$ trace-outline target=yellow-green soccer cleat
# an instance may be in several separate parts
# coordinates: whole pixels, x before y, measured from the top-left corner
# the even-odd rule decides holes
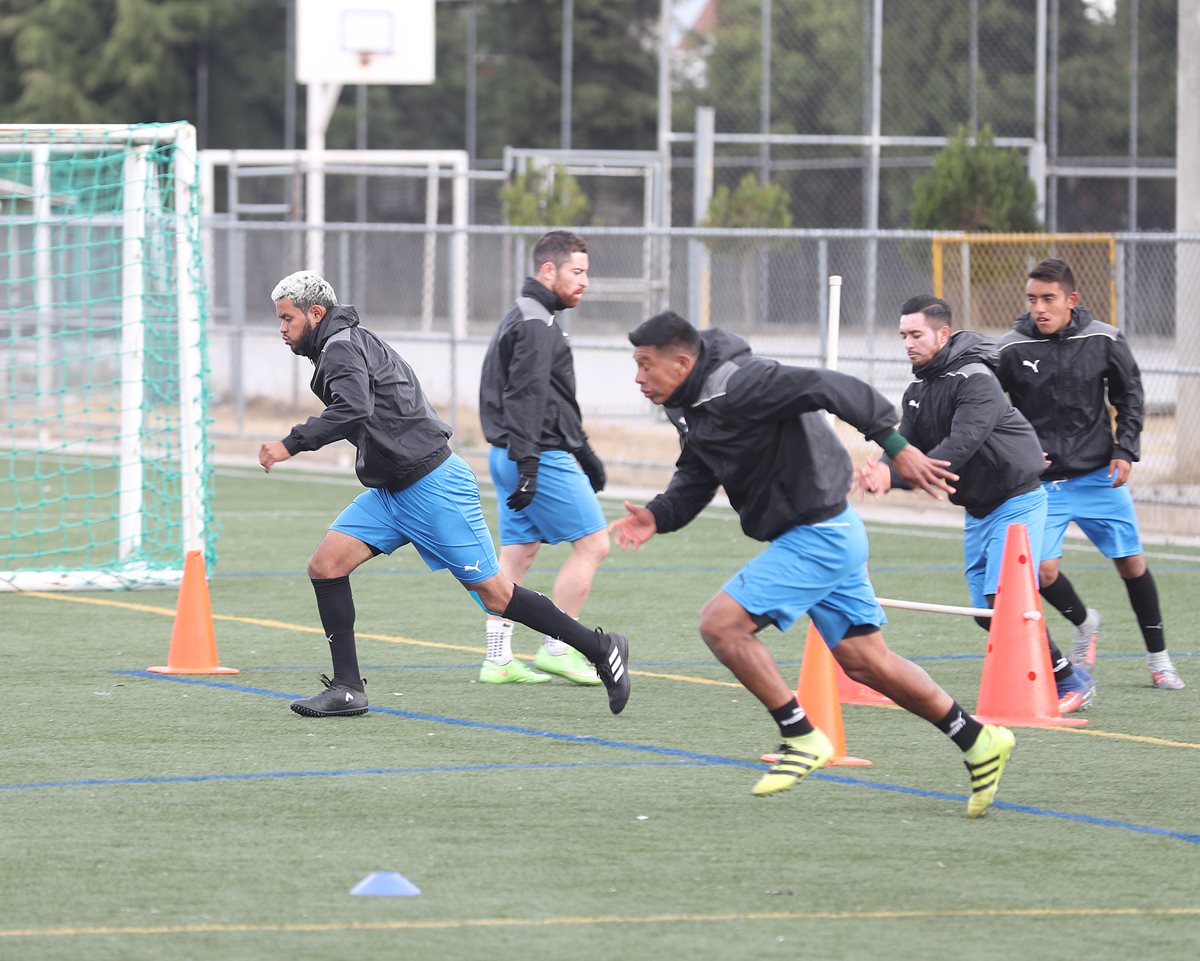
[[[1012,731],[1002,726],[988,724],[964,756],[964,762],[970,775],[972,792],[968,801],[967,812],[969,818],[977,818],[986,813],[993,803],[1000,779],[1015,747],[1015,737]]]
[[[533,684],[545,683],[551,680],[550,676],[536,672],[514,657],[506,664],[500,665],[488,660],[484,661],[480,670],[479,679],[481,683],[500,684],[514,683]]]
[[[560,655],[551,654],[543,644],[536,653],[534,663],[536,669],[545,673],[562,677],[576,684],[587,686],[599,686],[602,682],[593,665],[578,651],[570,647]]]
[[[777,750],[778,758],[753,787],[752,794],[759,797],[769,796],[791,788],[809,774],[825,765],[834,755],[833,745],[827,736],[817,728],[812,733],[799,737],[785,738]]]

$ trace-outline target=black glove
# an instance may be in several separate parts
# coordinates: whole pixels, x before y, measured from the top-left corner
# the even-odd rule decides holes
[[[528,458],[518,462],[518,480],[516,488],[507,500],[507,506],[514,511],[522,511],[527,508],[534,498],[537,491],[537,480],[538,458]]]
[[[602,462],[590,446],[585,446],[575,451],[574,455],[583,471],[587,477],[594,492],[601,492],[606,486],[606,473]]]

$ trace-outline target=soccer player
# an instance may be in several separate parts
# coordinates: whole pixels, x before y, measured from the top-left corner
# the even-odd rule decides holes
[[[484,435],[490,444],[489,469],[499,502],[500,569],[514,584],[523,584],[542,543],[570,543],[571,553],[556,576],[551,600],[566,613],[578,618],[590,591],[595,574],[611,547],[598,494],[607,482],[603,463],[589,445],[577,403],[573,359],[566,332],[558,323],[558,312],[577,306],[588,286],[589,255],[586,241],[570,231],[554,230],[539,238],[532,251],[533,275],[525,278],[520,296],[499,323],[483,360],[480,391],[480,416]],[[547,634],[534,657],[535,671],[512,656],[513,621],[491,614],[486,623],[487,653],[478,678],[485,683],[543,683],[556,675],[581,685],[600,685],[594,666],[567,644]]]
[[[449,569],[481,607],[565,641],[596,665],[613,713],[622,711],[629,697],[628,642],[624,634],[588,630],[542,595],[515,584],[500,571],[491,535],[484,519],[477,482],[469,466],[447,446],[452,429],[435,414],[410,366],[379,337],[361,326],[355,307],[338,303],[331,285],[313,272],[301,271],[283,278],[272,292],[282,340],[295,354],[306,357],[315,365],[310,387],[326,406],[323,413],[295,426],[285,439],[262,444],[258,459],[265,471],[302,451],[316,450],[343,438],[357,447],[356,474],[366,489],[337,517],[309,560],[308,569],[333,664],[333,679],[322,676],[323,692],[291,702],[291,710],[311,718],[365,714],[368,704],[356,654],[354,605],[349,576],[361,563],[411,543],[431,570]]]
[[[1027,276],[1026,297],[1029,309],[1000,340],[999,378],[1014,404],[1034,424],[1049,463],[1040,477],[1048,498],[1048,523],[1040,567],[1040,594],[1075,626],[1072,661],[1093,664],[1101,620],[1097,611],[1087,608],[1060,567],[1065,531],[1072,520],[1115,567],[1124,584],[1146,648],[1151,685],[1160,690],[1178,690],[1185,686],[1167,650],[1157,587],[1146,561],[1128,481],[1133,463],[1138,461],[1143,420],[1143,390],[1138,366],[1121,332],[1095,318],[1081,306],[1072,270],[1063,260],[1051,259],[1040,262]],[[1109,406],[1115,413],[1115,432]]]
[[[718,328],[699,332],[681,316],[667,311],[647,320],[630,334],[640,390],[653,403],[662,406],[679,433],[682,449],[668,488],[642,507],[625,501],[627,515],[609,525],[619,547],[636,549],[656,534],[678,530],[697,516],[722,485],[746,535],[768,547],[727,581],[700,613],[700,634],[714,655],[771,714],[782,738],[777,760],[752,788],[754,796],[768,796],[789,788],[828,762],[834,751],[829,738],[812,724],[757,633],[770,624],[784,631],[806,612],[846,673],[938,727],[961,749],[972,781],[967,816],[978,817],[989,809],[1015,742],[1011,730],[978,722],[920,668],[887,648],[879,627],[886,621],[867,574],[868,546],[864,525],[846,499],[852,477],[851,460],[821,411],[834,413],[884,448],[910,484],[939,498],[954,477],[941,462],[930,460],[895,431],[896,412],[878,392],[857,378],[826,370],[789,366],[753,355],[747,342]]]
[[[975,331],[952,331],[952,311],[945,301],[927,294],[911,298],[902,305],[899,332],[914,378],[903,395],[900,433],[932,458],[946,460],[960,478],[949,500],[965,508],[964,541],[965,574],[973,606],[993,607],[1008,526],[1016,522],[1026,525],[1032,555],[1039,558],[1046,524],[1046,495],[1038,480],[1045,463],[1040,442],[1029,422],[1008,402],[993,371],[998,359],[995,343]],[[1095,682],[1082,667],[1074,666],[1047,637],[1061,714],[1087,709],[1094,696]],[[862,488],[879,496],[894,486],[904,486],[904,479],[886,458],[862,465],[857,481]],[[991,623],[982,617],[979,624],[987,630]]]

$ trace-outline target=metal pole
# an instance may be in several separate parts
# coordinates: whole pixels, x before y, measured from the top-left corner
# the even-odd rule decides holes
[[[1058,164],[1058,50],[1060,17],[1059,0],[1051,0],[1048,52],[1048,92],[1046,108],[1046,133],[1048,160],[1050,167]],[[1049,177],[1046,221],[1047,231],[1057,232],[1058,180],[1057,174],[1051,173]],[[1039,0],[1039,29],[1043,29],[1041,16],[1046,0]],[[1039,46],[1044,42],[1045,33],[1039,36]]]
[[[465,101],[466,149],[469,167],[474,169],[477,150],[477,23],[477,0],[469,0],[466,13],[466,68]],[[472,179],[468,184],[470,218],[470,222],[474,224],[475,198],[475,184]]]
[[[761,27],[761,45],[760,128],[764,138],[771,133],[772,13],[772,0],[762,0]],[[769,318],[770,310],[770,271],[769,248],[763,244],[757,257],[758,308],[760,317]],[[760,146],[760,183],[766,185],[771,179],[771,160],[769,143],[764,139]]]
[[[343,274],[343,282],[352,285],[352,293],[355,303],[362,303],[367,289],[366,266],[366,254],[367,234],[361,231],[356,234],[354,246],[353,281],[349,272]],[[356,88],[356,104],[355,108],[356,130],[356,149],[365,152],[368,148],[368,89],[366,84],[358,84]],[[357,224],[364,224],[367,220],[368,187],[366,173],[359,173],[356,178],[355,191],[355,219]]]
[[[1046,26],[1047,17],[1046,0],[1037,0],[1035,52],[1035,72],[1034,135],[1035,145],[1031,148],[1030,175],[1034,181],[1037,195],[1037,215],[1040,222],[1047,223],[1046,114],[1047,59]]]
[[[978,133],[978,83],[979,61],[979,43],[978,0],[971,0],[969,18],[969,83],[970,115],[970,133],[973,139]]]
[[[760,91],[760,129],[764,137],[771,133],[771,83],[772,61],[772,0],[762,0],[761,23],[761,68]],[[765,184],[769,182],[771,170],[770,163],[770,144],[764,140],[760,146],[760,183]]]
[[[1138,179],[1135,171],[1138,159],[1139,112],[1139,14],[1140,0],[1130,0],[1130,73],[1129,140],[1130,172],[1128,183],[1128,219],[1127,230],[1136,231],[1138,222]],[[1128,275],[1118,274],[1117,281],[1120,286],[1124,286],[1124,278],[1128,276],[1131,288],[1126,303],[1132,309],[1124,319],[1123,329],[1126,336],[1132,336],[1136,309],[1138,304],[1136,282],[1138,274],[1137,262],[1138,248],[1136,241],[1127,244]]]
[[[563,0],[562,57],[561,80],[561,115],[560,140],[562,150],[571,149],[572,129],[572,98],[574,2],[575,0]]]
[[[1195,176],[1187,176],[1184,172],[1200,169],[1200,125],[1195,124],[1195,105],[1200,95],[1200,0],[1178,0],[1178,58],[1176,112],[1176,192],[1175,229],[1180,232],[1200,232],[1200,184]],[[1175,338],[1177,364],[1193,367],[1200,365],[1200,342],[1195,305],[1200,288],[1200,244],[1195,241],[1176,241]],[[1195,483],[1200,477],[1200,419],[1196,413],[1200,408],[1200,382],[1194,377],[1179,377],[1176,396],[1177,431],[1176,482]]]
[[[874,0],[871,49],[872,67],[870,146],[869,162],[870,170],[869,192],[867,206],[867,228],[873,232],[867,244],[866,273],[864,289],[865,301],[865,331],[870,350],[867,380],[873,379],[875,347],[875,317],[877,305],[878,239],[874,234],[878,229],[879,224],[881,105],[883,11],[884,0]]]
[[[285,7],[285,50],[284,93],[284,125],[283,148],[289,150],[296,149],[296,137],[297,95],[295,78],[296,66],[296,31],[295,0],[282,0]]]
[[[1129,213],[1127,229],[1136,232],[1138,220],[1138,182],[1136,171],[1138,156],[1139,112],[1139,70],[1140,66],[1139,47],[1139,0],[1130,0],[1130,23],[1129,140],[1130,173],[1128,187],[1128,207]],[[1130,251],[1136,251],[1136,247]]]
[[[671,59],[673,34],[672,15],[672,0],[661,0],[660,5],[657,147],[660,156],[661,186],[658,199],[657,226],[670,229],[672,222],[671,163]],[[671,271],[671,250],[669,237],[659,237],[656,241],[659,255],[655,259],[661,281],[660,298],[664,298],[668,290]]]
[[[706,217],[713,190],[715,111],[713,107],[696,108],[695,131],[693,213],[694,224],[699,227]],[[702,240],[690,239],[689,243],[690,265],[689,317],[698,328],[708,328],[711,324],[711,257],[707,246]]]

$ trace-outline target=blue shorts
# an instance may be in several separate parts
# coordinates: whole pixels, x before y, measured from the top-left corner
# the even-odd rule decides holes
[[[387,554],[411,542],[431,570],[449,569],[462,584],[475,584],[500,573],[496,551],[483,514],[477,480],[470,467],[457,454],[452,454],[442,465],[410,486],[398,491],[371,488],[363,492],[335,519],[330,529],[350,536]]]
[[[1012,497],[983,518],[976,518],[967,513],[964,530],[964,552],[965,572],[972,605],[978,608],[988,608],[987,596],[994,596],[997,590],[1002,559],[1009,525],[1017,523],[1026,525],[1030,546],[1031,557],[1041,559],[1046,525],[1046,491],[1039,489]]]
[[[751,615],[769,617],[782,632],[807,612],[829,648],[833,648],[853,625],[883,625],[887,618],[878,603],[866,569],[869,550],[865,528],[858,514],[849,506],[842,514],[814,525],[798,525],[773,540],[764,551],[748,563],[723,586],[723,590]]]
[[[492,446],[489,455],[489,469],[499,502],[498,510],[500,541],[502,545],[573,542],[607,527],[599,500],[574,456],[568,452],[556,450],[546,451],[540,454],[537,481],[537,491],[530,505],[524,511],[514,511],[507,506],[507,498],[516,488],[518,480],[518,464],[509,458],[507,450]]]
[[[1044,482],[1043,487],[1049,495],[1046,534],[1041,560],[1062,557],[1064,536],[1068,526],[1072,520],[1105,557],[1112,559],[1139,555],[1143,552],[1136,512],[1128,486],[1111,487],[1112,478],[1107,475],[1108,467],[1103,467],[1089,473],[1066,479]]]

